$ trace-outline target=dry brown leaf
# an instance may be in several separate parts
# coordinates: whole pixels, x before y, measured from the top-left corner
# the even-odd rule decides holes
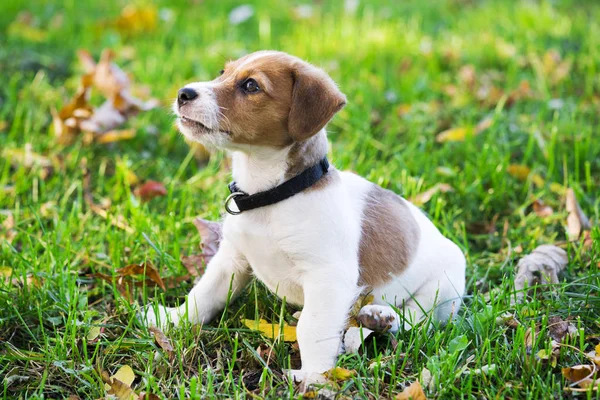
[[[419,382],[415,381],[409,386],[404,389],[404,391],[396,395],[395,399],[398,400],[427,400],[427,399]]]
[[[158,327],[148,327],[149,331],[154,335],[155,340],[160,347],[168,354],[169,359],[172,359],[174,356],[174,349],[168,338],[166,336]]]
[[[532,287],[533,285],[540,284],[559,283],[558,274],[566,267],[568,260],[566,251],[554,245],[542,245],[534,249],[532,253],[521,258],[517,265],[517,273],[514,282],[518,300],[523,299],[525,286]]]
[[[544,218],[547,217],[551,216],[554,214],[554,210],[549,206],[545,204],[542,200],[538,199],[532,203],[533,210],[537,216]]]
[[[562,368],[562,373],[565,378],[566,379],[582,388],[588,388],[592,387],[593,390],[597,390],[599,384],[598,373],[598,369],[593,365],[577,365],[572,367]]]
[[[52,111],[54,131],[59,142],[65,144],[72,142],[80,133],[84,133],[84,142],[95,140],[99,143],[109,143],[132,138],[135,134],[135,130],[112,131],[140,111],[151,109],[158,104],[156,100],[152,100],[145,102],[130,94],[131,83],[127,74],[111,61],[115,54],[110,50],[104,50],[97,65],[90,53],[84,50],[79,50],[78,56],[87,73],[81,77],[80,86],[72,100],[59,111]],[[100,91],[107,100],[96,110],[89,102],[90,92],[93,87]]]
[[[440,193],[445,193],[454,191],[453,187],[448,184],[444,183],[438,183],[432,187],[424,192],[412,197],[410,201],[416,205],[422,205],[428,202],[435,194]]]
[[[142,199],[142,201],[148,201],[156,197],[159,197],[167,195],[167,190],[164,185],[160,182],[149,180],[134,190],[134,194]]]
[[[143,392],[142,391],[139,395],[138,400],[162,400],[160,399],[162,398],[155,394]]]
[[[567,222],[567,230],[570,239],[578,239],[583,231],[591,229],[591,225],[589,220],[580,207],[574,192],[573,189],[569,188],[566,193],[566,209],[568,213]]]
[[[144,275],[153,282],[157,284],[161,289],[166,290],[165,285],[159,273],[154,266],[148,262],[138,264],[131,264],[116,271],[117,274],[121,277],[125,277],[135,275]]]
[[[551,316],[548,321],[548,328],[550,337],[561,344],[565,338],[573,338],[577,336],[578,330],[574,324],[568,320],[562,320],[562,318],[558,316]]]
[[[192,276],[200,276],[204,271],[206,266],[218,250],[220,242],[222,238],[222,224],[218,222],[215,222],[196,217],[193,222],[201,237],[200,247],[202,252],[200,255],[182,256],[181,259],[182,263]]]

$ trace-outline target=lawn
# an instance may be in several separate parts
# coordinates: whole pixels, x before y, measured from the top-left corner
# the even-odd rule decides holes
[[[140,306],[152,303],[181,304],[194,282],[180,258],[199,253],[200,236],[193,223],[196,216],[218,221],[229,182],[227,157],[215,152],[207,162],[200,150],[190,148],[173,126],[170,103],[185,82],[214,79],[225,61],[259,49],[280,49],[325,68],[348,97],[348,104],[329,125],[330,159],[339,169],[348,169],[420,203],[442,232],[460,245],[468,259],[466,303],[454,321],[444,326],[424,322],[410,331],[369,337],[359,354],[341,355],[337,366],[354,372],[353,377],[331,381],[328,388],[342,398],[392,398],[418,380],[429,398],[600,398],[598,387],[586,390],[564,378],[562,369],[580,364],[593,365],[586,355],[600,343],[600,224],[600,147],[600,4],[593,1],[477,1],[473,0],[326,2],[257,1],[233,13],[239,3],[217,0],[134,2],[3,0],[0,7],[0,387],[5,398],[100,398],[106,395],[101,371],[113,376],[121,366],[130,366],[135,374],[132,389],[170,399],[299,397],[298,388],[282,379],[282,369],[297,366],[299,355],[296,344],[266,337],[242,324],[245,318],[288,324],[296,312],[255,281],[219,318],[206,326],[165,330],[173,351],[164,350],[136,316]],[[86,48],[97,61],[103,49],[113,49],[116,63],[133,78],[136,96],[157,98],[162,105],[129,118],[121,128],[133,129],[134,137],[102,144],[78,134],[69,144],[57,139],[51,116],[74,96],[84,70],[77,57],[77,50]],[[514,282],[517,261],[539,245],[555,243],[567,249],[569,261],[557,284],[539,286],[515,303]],[[593,226],[582,240],[569,241],[565,195],[570,187]],[[154,266],[166,284],[166,290],[138,277],[121,277],[120,268],[141,263]],[[140,184],[150,180],[162,183],[166,193],[145,202],[140,198]],[[554,342],[556,324],[564,320],[574,331]],[[142,283],[126,293],[120,284],[128,278]],[[96,90],[90,100],[95,106],[103,102]]]

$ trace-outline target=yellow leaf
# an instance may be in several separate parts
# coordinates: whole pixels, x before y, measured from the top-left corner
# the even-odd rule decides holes
[[[295,342],[297,339],[295,326],[290,326],[284,322],[282,331],[279,324],[270,323],[263,319],[261,319],[258,321],[247,319],[245,319],[241,322],[246,326],[251,329],[260,331],[263,335],[269,338],[275,339],[282,335],[282,339],[287,342]]]
[[[345,381],[351,378],[356,375],[356,371],[354,370],[350,370],[343,368],[339,367],[335,367],[328,371],[324,374],[327,379],[333,381]]]
[[[525,181],[528,177],[531,172],[530,168],[524,165],[512,164],[508,166],[507,171],[510,175],[521,181]]]
[[[600,344],[596,345],[595,349],[596,355],[600,356]]]
[[[453,128],[443,131],[436,136],[436,141],[440,143],[451,142],[464,141],[469,132],[468,128],[460,127],[458,128]]]
[[[115,22],[117,29],[123,33],[133,34],[155,30],[158,20],[158,13],[157,9],[154,5],[138,6],[130,4],[125,7],[118,18]]]
[[[127,365],[125,365],[120,368],[119,369],[111,378],[116,379],[125,384],[129,386],[131,386],[131,385],[135,379],[135,375],[131,367]]]
[[[100,144],[104,144],[111,143],[119,141],[131,139],[135,137],[136,133],[135,129],[125,129],[121,130],[112,130],[108,132],[102,134],[96,137],[96,142]]]
[[[551,182],[549,186],[550,190],[554,193],[563,196],[561,195],[565,195],[567,189],[562,185],[558,183],[554,182]]]
[[[427,399],[419,382],[416,381],[406,388],[405,388],[403,392],[396,395],[396,400],[427,400]]]
[[[545,183],[545,181],[543,177],[539,174],[536,173],[532,175],[532,182],[539,188],[540,188],[544,187]]]
[[[95,340],[96,339],[97,339],[101,332],[101,328],[98,326],[92,326],[88,332],[87,339],[90,342]]]
[[[12,268],[11,268],[7,266],[0,266],[0,277],[5,278],[7,281],[12,275]]]

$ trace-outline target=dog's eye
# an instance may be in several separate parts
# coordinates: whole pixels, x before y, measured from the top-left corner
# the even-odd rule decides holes
[[[223,70],[225,69],[223,69],[219,71],[219,75],[223,75],[225,71]]]
[[[255,79],[250,78],[245,81],[242,85],[242,89],[247,93],[254,93],[259,92],[260,88],[258,84]]]

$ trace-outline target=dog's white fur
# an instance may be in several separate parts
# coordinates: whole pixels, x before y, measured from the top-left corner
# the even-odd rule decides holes
[[[168,320],[177,325],[184,317],[193,323],[207,323],[225,307],[231,283],[234,296],[242,290],[254,275],[279,296],[294,304],[304,305],[297,329],[303,369],[296,372],[296,377],[302,378],[316,372],[321,373],[333,367],[341,346],[341,335],[346,323],[348,311],[363,288],[358,286],[360,268],[358,251],[361,238],[361,223],[372,183],[352,173],[339,172],[340,178],[316,190],[305,191],[279,203],[233,216],[226,215],[223,227],[223,239],[216,255],[209,264],[203,277],[192,290],[184,304],[176,308],[159,307],[148,310],[147,318],[149,325],[164,325]],[[391,329],[397,331],[402,323],[407,328],[424,317],[426,312],[433,311],[437,319],[445,321],[458,310],[465,287],[465,259],[459,247],[443,236],[423,212],[404,199],[421,232],[416,251],[408,267],[400,274],[389,279],[385,285],[373,288],[374,303],[362,309],[360,313],[392,320]],[[265,146],[236,145],[228,142],[226,133],[215,131],[211,138],[199,138],[196,132],[179,122],[179,129],[190,139],[233,150],[233,177],[240,187],[250,193],[266,190],[284,182],[290,146],[278,149]],[[209,127],[216,126],[219,119],[219,107],[211,91],[213,82],[188,85],[203,94],[198,99],[200,112],[193,116]]]

